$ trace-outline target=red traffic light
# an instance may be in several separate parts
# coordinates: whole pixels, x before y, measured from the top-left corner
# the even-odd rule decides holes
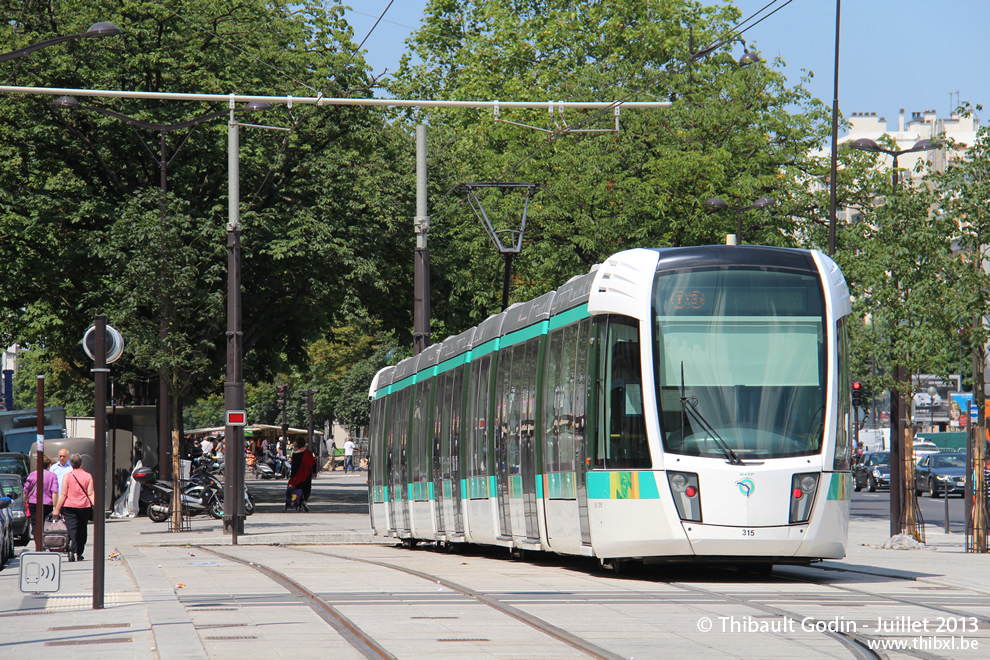
[[[853,382],[852,384],[852,388],[854,391],[861,390],[863,385],[859,382]]]

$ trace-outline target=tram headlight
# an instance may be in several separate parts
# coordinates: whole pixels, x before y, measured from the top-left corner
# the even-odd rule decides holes
[[[680,519],[685,521],[702,522],[702,516],[700,498],[700,491],[698,475],[693,473],[667,471],[670,490]]]
[[[804,473],[792,475],[790,510],[789,520],[791,524],[808,522],[814,503],[820,475],[819,473]]]

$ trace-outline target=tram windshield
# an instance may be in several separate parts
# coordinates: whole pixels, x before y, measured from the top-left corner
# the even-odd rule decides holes
[[[720,267],[659,273],[655,285],[655,357],[658,403],[661,411],[664,448],[667,452],[724,458],[732,452],[743,460],[805,455],[819,452],[822,446],[827,372],[823,293],[815,273],[762,267]]]

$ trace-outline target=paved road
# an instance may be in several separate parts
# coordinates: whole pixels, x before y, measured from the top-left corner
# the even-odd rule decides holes
[[[990,567],[985,558],[963,552],[961,533],[946,535],[930,524],[925,549],[886,550],[885,494],[856,494],[846,559],[809,567],[780,567],[770,576],[723,568],[674,566],[615,575],[601,571],[590,559],[533,555],[513,562],[503,548],[450,554],[402,548],[370,538],[365,475],[337,473],[317,478],[310,514],[283,512],[284,481],[248,481],[259,506],[235,548],[218,522],[206,517],[193,518],[191,531],[175,534],[145,518],[107,522],[107,545],[121,554],[106,564],[106,609],[91,609],[93,559],[62,566],[62,590],[49,595],[20,593],[16,562],[0,573],[0,657],[119,658],[368,658],[351,636],[349,625],[383,646],[389,658],[588,658],[575,639],[611,658],[844,658],[848,657],[983,658],[990,645]],[[911,643],[922,653],[887,651],[884,657],[850,645],[856,640]],[[852,630],[853,637],[808,629],[808,624],[829,623]],[[308,599],[259,567],[263,566],[312,591]],[[929,620],[928,634],[907,633],[895,626]],[[935,630],[939,618],[966,629]]]
[[[889,521],[890,515],[890,495],[888,491],[878,491],[872,494],[865,490],[858,493],[854,493],[851,502],[851,515],[855,518],[874,521]],[[926,494],[917,498],[926,524],[926,529],[936,527],[941,530],[944,526],[945,516],[945,500],[941,498],[931,498]],[[952,532],[962,533],[964,529],[964,499],[957,495],[949,496],[949,518]]]

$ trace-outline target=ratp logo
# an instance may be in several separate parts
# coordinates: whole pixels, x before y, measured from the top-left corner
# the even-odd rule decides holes
[[[755,483],[752,479],[744,478],[736,482],[740,492],[746,497],[749,498],[755,490]]]

